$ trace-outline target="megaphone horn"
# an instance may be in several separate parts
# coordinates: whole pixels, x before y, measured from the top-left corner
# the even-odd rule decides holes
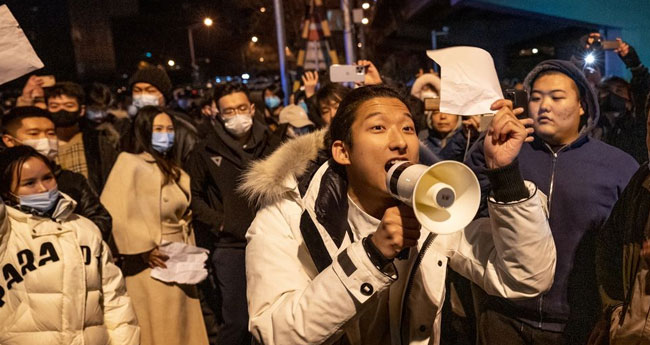
[[[464,164],[453,161],[442,161],[431,166],[421,165],[405,161],[396,163],[388,169],[386,182],[390,195],[412,207],[417,218],[421,225],[433,233],[442,234],[451,233],[462,229],[470,223],[477,212],[480,200],[480,187],[477,179],[473,172]]]

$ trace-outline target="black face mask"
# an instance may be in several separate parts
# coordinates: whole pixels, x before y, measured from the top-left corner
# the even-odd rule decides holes
[[[600,106],[602,112],[613,112],[617,113],[622,114],[626,112],[626,101],[624,98],[617,95],[611,92],[609,92],[607,96],[602,100]]]
[[[55,112],[51,113],[52,119],[56,127],[69,127],[73,126],[78,123],[79,119],[80,111],[71,111],[62,110]]]

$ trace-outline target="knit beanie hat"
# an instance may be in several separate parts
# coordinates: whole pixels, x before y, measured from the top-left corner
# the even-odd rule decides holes
[[[524,85],[529,97],[535,80],[544,72],[551,71],[556,71],[569,77],[575,82],[580,94],[581,105],[585,113],[588,118],[586,127],[581,130],[581,132],[588,132],[597,124],[600,113],[598,99],[597,95],[593,88],[582,71],[573,62],[562,60],[547,60],[538,64],[526,77],[524,81]]]
[[[135,83],[142,82],[151,84],[155,87],[168,99],[172,90],[172,84],[170,79],[166,72],[162,69],[155,67],[146,67],[137,70],[133,75],[129,81],[129,86],[132,87]]]

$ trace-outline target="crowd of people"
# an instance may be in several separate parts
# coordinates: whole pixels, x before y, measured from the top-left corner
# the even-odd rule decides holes
[[[0,344],[281,344],[650,344],[646,323],[650,307],[647,278],[650,265],[650,184],[648,123],[650,75],[633,48],[621,40],[616,52],[632,73],[632,82],[609,76],[594,84],[575,61],[547,60],[534,67],[519,86],[527,93],[526,111],[506,98],[492,103],[493,120],[486,126],[480,118],[440,112],[441,78],[435,73],[420,73],[409,87],[390,81],[368,60],[357,61],[366,68],[365,82],[353,85],[329,82],[327,75],[306,71],[287,105],[280,85],[267,86],[256,99],[242,82],[225,82],[205,91],[201,102],[189,112],[174,101],[173,83],[163,68],[145,65],[129,78],[130,103],[118,104],[109,86],[61,81],[47,88],[38,75],[29,76],[21,94],[1,116],[0,185]],[[386,169],[399,160],[430,165],[442,160],[461,161],[473,170],[481,185],[481,204],[473,222],[453,234],[439,235],[421,226],[411,208],[392,198],[386,186]],[[196,284],[162,281],[153,272],[167,269],[170,258],[163,248],[169,241],[207,250],[207,278]]]

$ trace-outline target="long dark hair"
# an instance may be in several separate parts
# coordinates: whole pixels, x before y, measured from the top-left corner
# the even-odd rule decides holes
[[[153,123],[156,116],[162,113],[167,114],[171,118],[175,128],[177,127],[173,117],[167,113],[162,107],[146,106],[140,109],[136,115],[132,127],[135,139],[132,151],[136,154],[146,152],[152,155],[157,165],[161,171],[164,177],[163,185],[169,184],[172,181],[178,182],[180,178],[180,170],[179,163],[174,158],[177,145],[175,143],[172,147],[166,154],[162,154],[152,148],[152,139]]]
[[[31,147],[26,145],[22,145],[6,149],[0,153],[0,195],[3,199],[12,203],[17,203],[18,201],[11,190],[14,180],[20,181],[23,164],[32,157],[41,160],[50,170],[53,174],[55,170],[52,162],[44,156]]]

